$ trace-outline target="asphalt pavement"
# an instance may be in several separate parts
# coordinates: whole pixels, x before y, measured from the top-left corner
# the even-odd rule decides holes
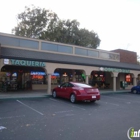
[[[30,98],[6,100],[0,100],[0,140],[128,140],[127,134],[128,130],[132,127],[136,130],[140,130],[140,107],[139,109],[140,103],[140,94],[121,93],[119,94],[101,94],[101,100],[95,103],[85,102],[79,102],[75,104],[70,103],[70,101],[65,99],[57,98],[55,99],[49,96],[42,98]],[[132,138],[134,140],[137,138]]]
[[[42,98],[47,97],[52,95],[52,93],[47,93],[47,91],[45,90],[27,90],[25,91],[14,91],[0,92],[0,99],[19,99],[23,98],[21,99],[26,98]],[[100,94],[112,94],[127,93],[131,91],[129,90],[119,90],[115,91],[111,90],[100,90]]]

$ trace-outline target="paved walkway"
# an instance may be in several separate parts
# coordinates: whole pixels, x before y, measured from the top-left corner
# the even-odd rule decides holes
[[[46,90],[36,91],[36,90],[34,91],[12,91],[4,92],[0,92],[0,99],[8,99],[23,98],[42,98],[51,96],[51,93],[49,94],[48,95]],[[100,93],[103,94],[107,94],[122,93],[127,93],[131,91],[129,90],[118,90],[114,92],[113,90],[100,90]]]

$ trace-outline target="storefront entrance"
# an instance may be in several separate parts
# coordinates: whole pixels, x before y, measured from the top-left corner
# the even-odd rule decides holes
[[[47,84],[46,78],[46,74],[44,68],[40,67],[36,67],[22,66],[20,66],[6,65],[1,68],[1,73],[3,73],[0,78],[1,85],[2,83],[6,83],[7,89],[8,90],[14,90],[12,91],[21,90],[32,90],[35,84],[38,85],[42,85]]]
[[[85,83],[85,77],[84,73],[86,73],[82,70],[68,69],[60,68],[56,68],[54,72],[52,76],[51,74],[51,80],[52,88],[56,86],[57,85],[59,85],[65,82],[72,81]]]
[[[96,87],[100,89],[112,89],[113,87],[112,82],[113,82],[111,77],[111,73],[110,72],[96,71],[92,71],[89,79],[89,84],[93,86],[94,87]]]

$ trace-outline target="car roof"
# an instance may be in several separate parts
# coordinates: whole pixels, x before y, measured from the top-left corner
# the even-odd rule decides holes
[[[83,84],[88,85],[86,83],[78,82],[68,82],[75,85],[76,84]]]
[[[68,82],[72,84],[80,83],[81,82]],[[83,84],[84,84],[84,83],[83,82]]]

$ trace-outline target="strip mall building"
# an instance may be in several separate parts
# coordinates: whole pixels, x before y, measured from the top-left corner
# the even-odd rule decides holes
[[[129,89],[136,84],[139,79],[140,69],[140,65],[137,64],[137,53],[119,49],[112,51],[107,51],[96,49],[87,48],[83,47],[47,41],[16,36],[10,34],[0,33],[0,81],[8,80],[10,83],[17,82],[19,89],[26,89],[30,88],[33,90],[37,90],[46,89],[47,93],[51,93],[51,89],[55,86],[63,82],[67,81],[71,81],[84,82],[93,86],[96,86],[103,89],[111,89],[115,91],[124,88],[122,84],[127,83],[125,89]]]

